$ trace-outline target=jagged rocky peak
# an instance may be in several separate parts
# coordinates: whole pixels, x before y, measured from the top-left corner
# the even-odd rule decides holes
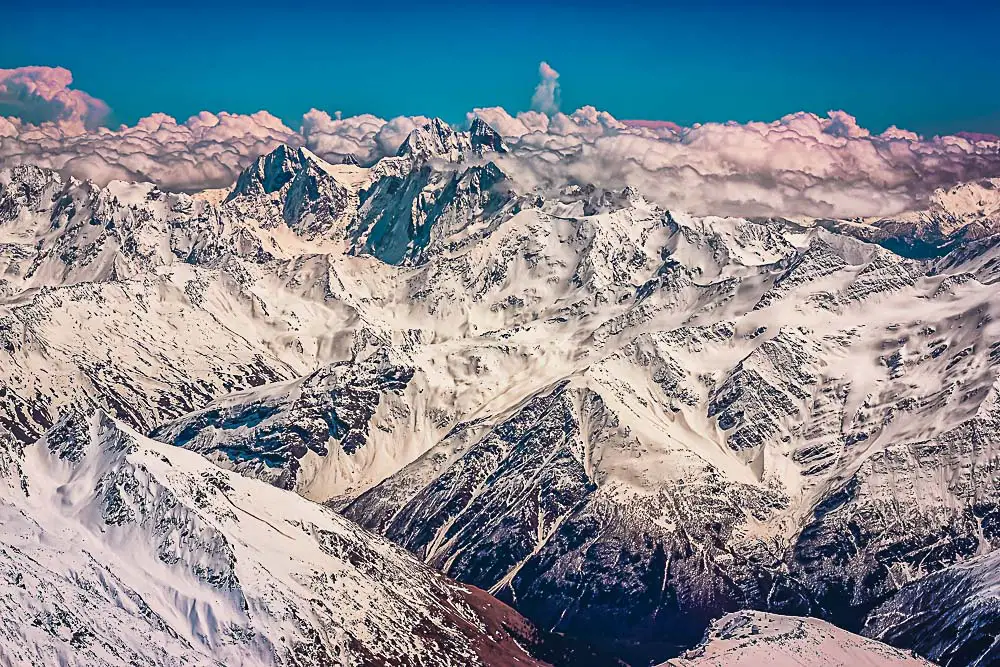
[[[62,178],[58,172],[52,170],[31,165],[20,165],[14,167],[0,170],[0,224],[10,221],[17,217],[22,209],[35,209],[42,203],[43,194],[48,187],[58,191],[63,185]]]
[[[436,250],[450,242],[456,234],[464,238],[468,229],[488,220],[499,221],[511,216],[518,198],[506,174],[493,162],[472,161],[470,167],[462,163],[463,158],[481,149],[473,149],[469,134],[456,132],[441,121],[437,120],[411,133],[400,149],[399,156],[382,160],[371,171],[382,174],[361,194],[359,212],[361,234],[354,251],[359,254],[370,254],[390,264],[420,264]]]
[[[260,157],[241,173],[235,186],[223,204],[238,202],[240,213],[257,219],[268,227],[280,218],[299,233],[312,237],[316,235],[342,234],[343,230],[340,225],[350,206],[350,195],[347,188],[337,179],[336,171],[344,167],[332,165],[304,147],[296,148],[283,144],[268,154]]]
[[[494,128],[477,116],[471,124],[469,132],[473,148],[480,151],[490,150],[499,153],[508,153],[509,149],[502,137]]]
[[[304,157],[300,151],[286,144],[282,144],[266,155],[260,156],[248,167],[241,172],[236,184],[226,201],[230,201],[241,195],[252,195],[269,194],[279,190],[290,181],[303,165]]]
[[[10,191],[12,195],[17,194],[26,197],[33,193],[38,193],[49,182],[61,183],[62,179],[58,173],[49,169],[32,165],[19,165],[0,170],[0,186],[5,191]]]
[[[455,161],[463,160],[470,154],[480,155],[486,152],[508,152],[508,148],[499,134],[481,119],[475,119],[468,133],[456,131],[440,118],[435,118],[430,122],[412,131],[397,150],[397,156],[420,160],[439,158]]]
[[[397,157],[423,158],[440,157],[458,159],[464,151],[463,137],[441,119],[435,118],[431,122],[411,131],[397,151]]]
[[[239,175],[236,183],[226,201],[231,201],[241,196],[257,196],[279,192],[299,174],[304,171],[310,171],[314,173],[326,173],[333,166],[306,148],[302,147],[295,148],[287,144],[281,144],[269,153],[259,157]],[[344,161],[348,164],[357,164],[356,159],[351,162]]]

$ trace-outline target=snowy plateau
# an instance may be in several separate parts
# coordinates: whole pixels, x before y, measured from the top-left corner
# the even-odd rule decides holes
[[[747,665],[1000,666],[1000,297],[1000,180],[975,181],[936,192],[924,209],[887,218],[854,220],[698,217],[653,205],[634,190],[608,191],[577,183],[543,196],[497,166],[508,144],[478,119],[463,133],[437,120],[413,131],[396,154],[369,165],[330,164],[305,149],[283,146],[257,159],[229,190],[171,194],[145,182],[96,185],[25,164],[0,173],[0,665]]]

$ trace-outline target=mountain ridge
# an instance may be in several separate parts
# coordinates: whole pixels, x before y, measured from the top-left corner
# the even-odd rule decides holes
[[[219,470],[193,453],[149,441],[99,410],[89,417],[73,415],[64,418],[40,441],[24,450],[20,470],[22,495],[9,489],[0,504],[5,517],[2,568],[12,586],[2,598],[7,610],[35,611],[34,621],[17,628],[4,623],[1,653],[20,650],[21,656],[76,665],[163,664],[293,664],[297,665],[382,664],[392,659],[407,664],[540,664],[519,645],[531,642],[534,631],[514,613],[434,574],[383,540],[367,534],[329,510],[272,487]],[[18,557],[32,560],[39,568],[16,576]],[[90,595],[72,595],[74,586]],[[54,553],[47,542],[61,545]],[[515,640],[506,628],[521,634]]]

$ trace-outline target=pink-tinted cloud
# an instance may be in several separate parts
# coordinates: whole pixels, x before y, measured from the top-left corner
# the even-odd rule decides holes
[[[386,124],[385,120],[369,114],[346,118],[336,115],[332,118],[327,112],[312,109],[303,117],[301,130],[305,143],[314,153],[337,163],[350,156],[363,163],[368,163],[377,158],[376,138]]]
[[[15,119],[6,121],[15,131],[11,134],[8,127],[0,123],[0,161],[5,166],[32,164],[61,170],[79,178],[92,180],[102,184],[114,179],[152,181],[167,189],[190,190],[227,186],[233,182],[240,171],[259,155],[268,152],[281,143],[301,144],[301,137],[271,114],[262,111],[249,115],[203,112],[181,123],[166,114],[154,114],[141,120],[134,126],[111,130],[103,128],[90,132],[77,132],[73,123],[49,122],[34,126]]]
[[[993,134],[974,132],[957,132],[956,136],[967,139],[971,141],[983,141],[1000,142],[1000,136]]]
[[[478,117],[495,129],[504,137],[517,138],[535,132],[546,132],[549,125],[549,117],[542,112],[534,111],[521,112],[512,117],[503,107],[476,108],[467,114],[467,123],[471,123],[474,118]]]
[[[666,130],[672,133],[677,134],[682,130],[682,126],[672,121],[654,120],[623,120],[622,122],[629,127],[640,128],[644,128],[654,130]]]
[[[52,122],[62,124],[66,132],[81,132],[95,129],[106,121],[110,111],[106,103],[84,92],[70,88],[73,78],[69,69],[33,66],[14,69],[0,69],[0,116],[13,116],[33,124]]]
[[[514,156],[504,160],[503,168],[533,188],[555,191],[569,183],[592,183],[600,187],[619,188],[629,184],[664,206],[705,214],[817,216],[846,217],[890,214],[921,206],[935,188],[1000,174],[1000,144],[991,140],[974,141],[961,137],[924,138],[896,127],[876,136],[839,110],[822,117],[801,111],[772,122],[698,124],[690,128],[621,122],[589,107],[573,113],[553,115],[547,127],[526,131],[522,120],[497,109],[477,111],[502,126],[518,130],[509,140]]]

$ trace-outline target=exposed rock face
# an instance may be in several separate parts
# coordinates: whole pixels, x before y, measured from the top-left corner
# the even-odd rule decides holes
[[[510,152],[502,137],[489,125],[477,117],[473,120],[469,132],[459,132],[453,129],[443,121],[437,118],[410,133],[398,149],[397,156],[417,161],[438,158],[454,161],[459,161],[476,155],[481,156],[488,152],[503,153]]]
[[[385,397],[399,402],[415,371],[403,362],[392,360],[386,348],[379,348],[371,357],[351,362],[336,362],[301,379],[228,398],[152,430],[152,437],[202,453],[225,467],[307,495],[310,486],[321,483],[324,474],[341,461],[364,460],[364,448],[371,436],[371,423]],[[313,469],[302,472],[303,459]]]
[[[501,218],[509,215],[516,206],[516,198],[509,190],[504,173],[490,161],[483,166],[474,166],[463,170],[439,171],[426,164],[402,175],[388,174],[377,180],[372,187],[361,194],[359,241],[355,246],[358,251],[370,254],[390,264],[421,263],[447,233],[454,231],[456,224],[463,229],[478,223],[483,224],[492,217]]]
[[[283,145],[269,154],[261,157],[241,174],[235,186],[225,201],[238,217],[256,216],[264,224],[284,220],[287,226],[299,234],[310,238],[320,234],[327,236],[341,236],[350,224],[350,217],[356,204],[356,195],[337,180],[338,174],[349,174],[351,165],[347,163],[339,169],[328,164],[303,147],[295,150]]]
[[[866,622],[863,633],[891,644],[911,648],[946,667],[965,665],[992,665],[1000,661],[1000,647],[995,639],[1000,635],[1000,552],[993,552],[953,565],[903,587],[898,594],[872,612]]]

